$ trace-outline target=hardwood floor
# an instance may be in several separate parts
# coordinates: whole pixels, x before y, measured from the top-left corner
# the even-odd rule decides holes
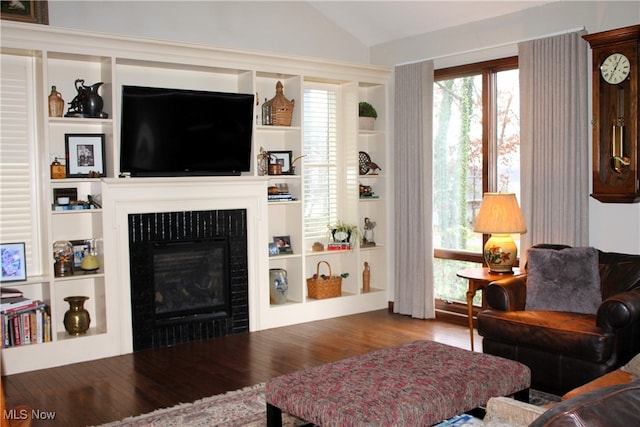
[[[419,320],[380,310],[366,313],[256,332],[236,335],[160,349],[150,350],[55,368],[7,376],[2,378],[8,409],[24,403],[37,411],[56,412],[54,421],[34,421],[33,426],[75,426],[96,425],[229,391],[263,382],[275,376],[312,366],[366,353],[378,349],[416,340],[432,340],[470,350],[469,332],[466,327],[435,320]],[[481,342],[476,333],[475,350],[481,351]]]

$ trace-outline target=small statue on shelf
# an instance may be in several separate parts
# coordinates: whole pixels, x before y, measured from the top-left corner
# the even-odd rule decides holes
[[[362,238],[361,247],[371,247],[376,246],[374,239],[374,235],[373,230],[377,224],[372,221],[367,217],[364,220],[364,232]]]
[[[379,171],[383,170],[378,166],[378,164],[372,161],[370,162],[369,162],[368,166],[370,170],[370,175],[378,175],[378,171]]]
[[[108,118],[108,114],[103,112],[102,110],[104,102],[102,98],[98,93],[98,89],[104,82],[99,82],[89,86],[84,85],[84,79],[76,79],[75,86],[78,93],[69,104],[70,106],[65,116],[66,117],[99,118]]]

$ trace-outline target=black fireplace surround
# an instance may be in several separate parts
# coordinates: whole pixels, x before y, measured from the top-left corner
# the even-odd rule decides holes
[[[248,306],[248,278],[246,209],[200,211],[133,214],[128,215],[133,340],[134,351],[161,347],[249,331]]]

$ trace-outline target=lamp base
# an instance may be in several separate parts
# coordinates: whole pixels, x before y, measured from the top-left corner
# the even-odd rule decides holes
[[[484,259],[491,272],[496,273],[508,274],[513,272],[512,268],[517,258],[517,247],[509,234],[492,234],[490,238],[484,246]]]

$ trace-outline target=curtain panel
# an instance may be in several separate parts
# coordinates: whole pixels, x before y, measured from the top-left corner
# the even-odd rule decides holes
[[[411,316],[415,318],[435,318],[435,308],[433,280],[432,207],[432,114],[433,90],[433,61],[426,61],[395,67],[395,76],[393,164],[394,200],[394,234],[395,256],[394,281],[394,312]]]
[[[588,77],[588,43],[581,38],[585,31],[519,43],[518,47],[519,53],[521,132],[521,206],[528,230],[521,238],[521,266],[526,262],[526,249],[535,244],[550,243],[584,246],[588,245],[589,158]]]

